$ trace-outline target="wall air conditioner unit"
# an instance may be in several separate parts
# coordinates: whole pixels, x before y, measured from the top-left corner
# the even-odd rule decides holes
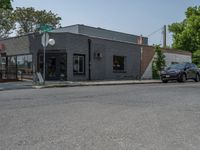
[[[96,52],[94,56],[95,56],[95,58],[99,59],[103,57],[102,53],[98,52]]]

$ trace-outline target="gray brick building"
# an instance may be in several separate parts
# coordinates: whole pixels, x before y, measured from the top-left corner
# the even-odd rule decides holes
[[[85,80],[108,80],[131,79],[140,79],[144,73],[148,75],[148,63],[150,63],[153,58],[153,47],[148,46],[148,39],[144,37],[97,28],[80,25],[76,25],[58,29],[48,33],[50,38],[55,40],[55,46],[48,45],[46,49],[45,70],[46,80],[68,80],[72,81]],[[41,39],[42,35],[38,33],[35,33],[22,36],[0,40],[0,78],[31,78],[36,79],[35,76],[36,72],[43,74],[43,53],[44,55],[43,47],[41,43]],[[182,54],[190,57],[190,54]]]
[[[53,32],[49,33],[50,38],[55,40],[55,45],[53,46],[48,45],[46,49],[46,80],[99,80],[122,79],[135,79],[139,78],[140,74],[140,52],[140,47],[136,44],[121,40],[114,40],[107,38],[85,35],[87,34],[82,34],[66,32]],[[41,44],[41,34],[37,33],[1,40],[0,43],[4,46],[5,50],[1,54],[1,70],[5,68],[7,72],[17,72],[18,75],[21,74],[25,77],[30,77],[37,72],[41,72],[43,75],[43,48]],[[12,69],[16,67],[16,70]],[[123,35],[122,33],[119,34]]]

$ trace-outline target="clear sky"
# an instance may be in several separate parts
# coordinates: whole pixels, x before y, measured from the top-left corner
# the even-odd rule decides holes
[[[185,12],[188,6],[193,6],[200,5],[200,0],[14,0],[13,7],[33,7],[40,10],[44,9],[49,10],[57,14],[62,18],[61,25],[66,26],[74,24],[83,24],[91,26],[98,27],[133,34],[147,36],[159,29],[164,25],[170,24],[174,22],[178,22],[182,21],[185,17]],[[161,44],[162,40],[161,29],[158,32],[150,36],[149,37],[149,44]],[[170,34],[168,33],[167,38],[167,42],[169,46],[172,43]]]

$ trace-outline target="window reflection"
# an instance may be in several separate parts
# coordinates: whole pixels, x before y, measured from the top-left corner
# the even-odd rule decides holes
[[[10,79],[21,79],[23,78],[32,79],[33,72],[32,69],[32,55],[28,54],[30,55],[20,55],[14,56],[0,57],[0,76],[1,78]]]
[[[16,77],[17,68],[16,63],[16,56],[11,56],[9,57],[8,58],[8,62],[7,71],[7,75],[9,79],[15,79]]]
[[[24,79],[25,78],[32,78],[32,73],[33,75],[32,68],[32,55],[19,55],[21,56],[17,56],[17,62],[18,76],[22,75]]]

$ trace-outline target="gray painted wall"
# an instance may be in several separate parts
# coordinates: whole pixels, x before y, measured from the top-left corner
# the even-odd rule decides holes
[[[88,59],[89,55],[88,54],[88,39],[91,39],[92,43],[91,44],[91,79],[94,80],[127,79],[135,79],[139,77],[140,67],[140,51],[140,46],[138,45],[127,43],[109,40],[96,38],[92,38],[84,35],[68,33],[50,33],[50,38],[54,38],[56,42],[54,46],[48,46],[45,53],[67,53],[67,80],[75,81],[78,80],[88,80],[89,76],[88,71],[88,63],[89,65]],[[43,53],[43,48],[41,44],[41,35],[36,33],[21,37],[8,39],[3,41],[6,45],[6,49],[7,55],[12,55],[32,53],[33,55],[33,72],[37,72],[37,62],[38,52]],[[74,54],[85,54],[85,71],[86,69],[85,75],[73,75],[73,58]],[[122,56],[126,56],[126,68],[124,73],[113,73],[113,55]],[[98,59],[94,56],[97,52],[102,54],[102,58]]]
[[[120,42],[113,41],[100,39],[94,39],[96,38],[92,39],[92,55],[96,52],[101,52],[102,54],[102,59],[95,59],[95,57],[92,57],[92,74],[93,80],[99,80],[104,79],[108,80],[113,79],[135,79],[139,78],[140,66],[140,56],[140,47],[136,45]],[[113,57],[114,55],[119,56],[125,56],[125,72],[123,73],[119,73],[113,72]]]
[[[63,51],[67,53],[67,80],[88,80],[89,75],[88,72],[88,39],[91,39],[92,43],[91,44],[91,76],[92,80],[96,80],[125,79],[135,79],[139,77],[140,65],[140,60],[137,58],[140,58],[140,47],[137,45],[109,40],[96,38],[91,38],[87,36],[74,34],[70,33],[50,33],[50,38],[55,39],[56,43],[54,46],[48,46],[46,53],[55,51],[53,50],[58,50]],[[85,66],[86,71],[85,75],[73,75],[73,54],[85,54]],[[113,73],[113,55],[124,56],[126,57],[126,73]],[[32,42],[34,46],[32,51],[38,51],[43,49],[40,43],[41,36],[38,36],[36,42]],[[101,59],[95,57],[95,53],[101,53],[102,55]]]

